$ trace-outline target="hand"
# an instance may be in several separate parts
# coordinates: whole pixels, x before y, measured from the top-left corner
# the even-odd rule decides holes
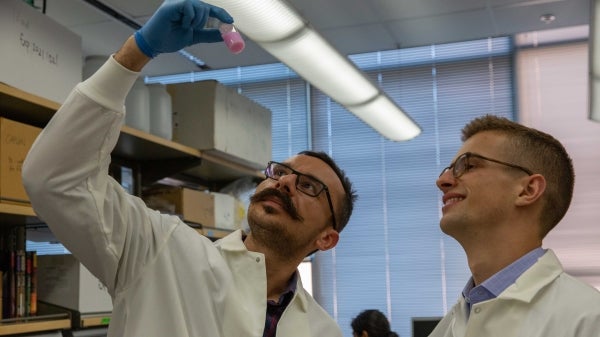
[[[147,56],[152,58],[161,53],[175,52],[185,47],[198,43],[210,43],[223,41],[220,31],[214,28],[206,29],[204,27],[209,16],[214,17],[225,23],[233,23],[233,18],[222,8],[210,5],[198,0],[165,0],[164,2],[145,25],[134,34],[135,40],[140,50]]]

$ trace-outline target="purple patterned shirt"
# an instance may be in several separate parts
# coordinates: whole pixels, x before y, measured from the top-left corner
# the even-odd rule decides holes
[[[263,337],[275,337],[276,335],[277,325],[281,317],[287,306],[291,301],[296,290],[297,278],[297,271],[290,280],[286,289],[280,297],[278,302],[271,300],[267,300],[267,308],[265,324],[265,328],[263,333]]]

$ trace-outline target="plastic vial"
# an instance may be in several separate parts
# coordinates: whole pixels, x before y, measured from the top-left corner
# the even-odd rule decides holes
[[[245,43],[239,32],[236,29],[233,24],[224,23],[217,19],[212,17],[209,17],[205,26],[207,28],[218,28],[220,32],[226,46],[232,53],[237,54],[241,52],[245,47]]]

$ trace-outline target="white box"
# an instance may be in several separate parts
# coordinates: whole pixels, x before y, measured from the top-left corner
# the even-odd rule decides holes
[[[185,145],[243,164],[262,170],[271,157],[271,111],[243,95],[238,94],[236,90],[225,86],[214,80],[209,80],[198,82],[168,85],[168,90],[172,98],[173,112],[177,119],[173,134],[174,140]]]
[[[105,286],[86,268],[72,255],[68,254],[64,255],[39,255],[37,272],[38,280],[38,300],[46,302],[77,311],[81,313],[103,313],[112,311],[112,300]]]
[[[81,37],[57,23],[50,18],[21,0],[0,0],[0,70],[0,82],[59,103],[63,103],[71,89],[82,80],[82,56]]]
[[[241,221],[245,214],[245,210],[241,202],[237,201],[236,198],[230,195],[216,192],[210,192],[214,199],[214,227],[222,229],[235,230],[241,228]]]

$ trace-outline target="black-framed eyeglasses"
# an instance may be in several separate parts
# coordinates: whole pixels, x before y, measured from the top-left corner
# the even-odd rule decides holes
[[[328,203],[332,215],[333,227],[337,231],[337,223],[329,190],[326,184],[314,177],[297,171],[290,167],[284,164],[272,161],[269,161],[265,170],[266,177],[277,181],[282,177],[291,174],[296,174],[296,179],[295,186],[297,190],[311,197],[316,197],[323,191],[325,191]]]
[[[470,162],[470,158],[477,158],[488,161],[496,163],[503,165],[523,171],[529,175],[533,175],[532,171],[524,167],[518,165],[505,162],[490,158],[478,154],[467,152],[462,154],[449,166],[443,169],[439,176],[441,177],[443,174],[449,170],[453,170],[452,171],[454,178],[458,178],[470,170],[472,166]]]

